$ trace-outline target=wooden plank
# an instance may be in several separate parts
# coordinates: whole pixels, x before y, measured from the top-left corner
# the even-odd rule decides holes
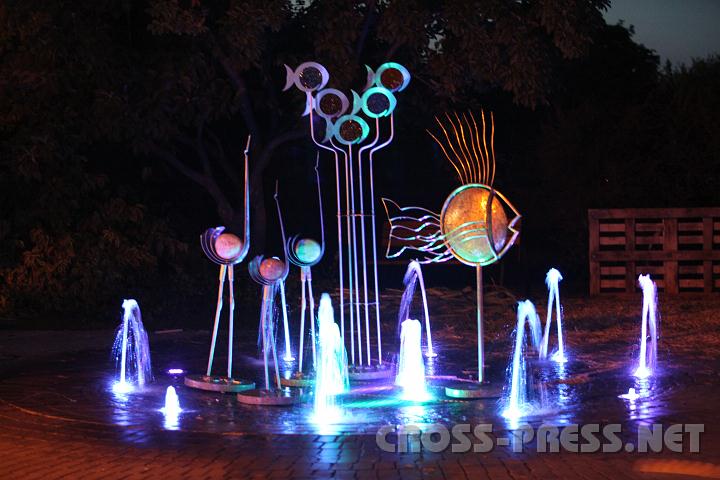
[[[600,286],[601,290],[608,289],[618,289],[625,290],[625,279],[600,279]]]
[[[648,236],[645,235],[641,236],[636,236],[636,245],[659,245],[663,244],[663,235],[656,235]]]
[[[679,244],[686,245],[691,244],[689,245],[694,245],[703,244],[704,239],[702,234],[690,235],[685,235],[681,233],[678,236],[678,240]]]
[[[712,267],[712,273],[715,274],[720,275],[720,264],[713,264]]]
[[[603,276],[607,276],[611,275],[618,276],[625,276],[627,270],[625,266],[600,266],[600,274]]]
[[[662,275],[664,274],[664,266],[662,265],[653,266],[643,265],[636,265],[636,270],[637,275],[644,274],[649,274],[653,276]]]
[[[713,219],[708,217],[703,219],[703,250],[708,252],[712,251],[713,245]],[[703,290],[707,293],[711,293],[713,289],[713,272],[714,268],[712,262],[706,259],[703,263]]]
[[[680,220],[678,223],[678,232],[702,232],[704,228],[703,220],[697,221],[684,221]]]
[[[625,219],[625,227],[626,239],[625,248],[626,252],[631,253],[635,251],[635,221],[632,217]],[[626,266],[625,285],[625,291],[630,292],[634,291],[635,285],[635,262],[631,261],[628,261]]]
[[[678,247],[677,222],[677,218],[664,218],[664,224],[665,228],[664,237],[663,250],[666,252],[676,252]],[[665,293],[674,294],[678,292],[678,287],[677,283],[678,275],[678,262],[676,259],[672,259],[665,262],[665,273],[664,277],[665,281]]]
[[[685,289],[689,288],[698,289],[704,289],[704,284],[703,279],[679,279],[679,285],[680,289]]]
[[[706,270],[702,264],[695,265],[679,265],[678,269],[679,275],[699,275],[703,274]]]
[[[598,220],[588,213],[589,239],[588,245],[589,251],[589,264],[590,284],[589,286],[591,295],[596,295],[600,293],[600,262],[593,257],[599,251],[599,231]]]
[[[599,242],[600,246],[626,245],[626,241],[625,237],[617,237],[599,236]]]
[[[698,250],[674,251],[647,251],[637,250],[629,254],[623,250],[618,250],[614,251],[599,251],[591,254],[592,260],[596,260],[602,262],[620,262],[633,260],[636,261],[667,261],[674,260],[681,261],[685,260],[690,261],[698,261],[711,260],[720,261],[720,250],[714,250],[709,252]]]
[[[704,208],[641,208],[619,209],[592,209],[588,211],[589,218],[604,219],[618,219],[633,218],[637,219],[648,218],[680,218],[684,217],[688,218],[699,217],[720,217],[720,208],[716,207],[708,207]]]
[[[626,228],[624,223],[599,223],[599,230],[601,233],[608,232],[625,232],[625,228]]]
[[[636,232],[652,232],[663,233],[663,226],[661,222],[646,223],[636,222],[635,227]]]

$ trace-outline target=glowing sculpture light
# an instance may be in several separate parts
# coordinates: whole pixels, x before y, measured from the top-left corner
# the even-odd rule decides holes
[[[390,235],[386,257],[396,258],[407,249],[423,252],[426,257],[420,263],[434,263],[446,261],[454,257],[461,262],[476,267],[477,297],[478,364],[478,381],[483,382],[482,285],[482,267],[493,263],[500,259],[514,243],[519,233],[517,225],[521,217],[507,199],[493,187],[495,172],[494,133],[494,120],[491,113],[490,138],[488,142],[485,115],[482,111],[482,134],[473,115],[446,115],[447,127],[437,119],[444,141],[428,131],[455,170],[462,185],[448,196],[439,215],[429,210],[417,207],[400,207],[390,199],[382,198],[390,223]],[[390,252],[396,243],[400,247],[395,253]]]
[[[201,247],[206,256],[213,262],[220,265],[219,282],[215,317],[206,375],[190,375],[185,377],[185,384],[190,387],[215,391],[238,391],[255,387],[253,381],[233,379],[232,373],[233,351],[234,305],[234,265],[238,264],[243,261],[249,250],[250,221],[249,216],[249,184],[248,153],[251,139],[249,135],[244,153],[244,230],[242,239],[231,233],[225,232],[225,228],[221,226],[208,229],[201,237]],[[223,302],[224,284],[227,277],[229,286],[228,356],[226,377],[212,376],[212,368],[219,325]]]
[[[377,249],[373,173],[373,154],[393,141],[393,112],[397,102],[394,93],[403,90],[410,82],[410,75],[404,67],[395,63],[386,63],[373,72],[369,67],[366,87],[362,95],[352,91],[352,105],[345,94],[333,88],[324,88],[329,80],[329,74],[323,66],[314,62],[305,62],[294,70],[286,65],[287,75],[286,90],[294,85],[306,94],[306,107],[303,115],[309,115],[311,137],[316,145],[332,153],[335,160],[336,186],[339,284],[340,290],[340,332],[345,342],[345,279],[349,287],[348,311],[349,315],[351,363],[356,367],[350,373],[354,378],[391,372],[382,365],[382,354],[380,320],[380,303],[377,264]],[[375,309],[377,340],[377,365],[372,367],[370,339],[370,309],[373,305]],[[372,285],[368,280],[369,274],[366,227],[369,220],[371,228],[372,261]],[[340,155],[344,164],[345,194],[345,212],[342,208],[340,189]],[[389,133],[384,141],[380,142],[380,119],[389,117]],[[370,213],[365,212],[366,182],[369,178]],[[324,136],[316,131],[316,120],[324,121]],[[372,122],[361,118],[362,114],[374,121],[374,137],[369,140]],[[346,246],[342,246],[343,228],[343,216],[345,220]],[[370,297],[369,290],[374,286],[374,301]],[[365,345],[363,345],[363,318],[364,316]],[[363,294],[361,299],[361,281]]]

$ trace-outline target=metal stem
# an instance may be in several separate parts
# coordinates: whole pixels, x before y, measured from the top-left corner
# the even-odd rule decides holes
[[[354,284],[354,294],[355,316],[357,323],[358,353],[358,360],[359,364],[363,364],[362,339],[362,333],[360,311],[360,297],[359,286],[358,265],[357,242],[356,220],[355,201],[355,195],[353,169],[352,148],[348,145],[348,161],[350,196],[350,204],[348,213],[351,218],[351,242],[353,266]]]
[[[374,152],[388,145],[392,140],[394,136],[394,117],[392,113],[390,116],[390,135],[386,141],[372,149],[369,154],[370,164],[369,174],[370,182],[371,208],[372,242],[375,296],[376,316],[377,339],[378,357],[378,364],[382,364],[382,351],[381,338],[380,315],[380,302],[378,278],[377,247],[375,217],[374,172],[374,161],[373,156]],[[379,119],[376,119],[376,129],[379,129]]]
[[[340,183],[340,169],[337,150],[326,146],[317,141],[314,134],[313,113],[311,108],[310,113],[310,125],[311,137],[314,143],[319,147],[332,152],[334,156],[335,164],[336,193],[337,215],[338,251],[338,268],[339,282],[340,326],[341,336],[344,345],[345,341],[344,301],[344,283],[343,260],[342,231],[342,215],[341,206]],[[354,361],[354,353],[353,355],[353,363]]]
[[[482,276],[482,267],[478,264],[476,267],[477,311],[477,321],[478,343],[478,381],[483,383],[484,375],[484,360],[483,337],[483,323],[482,319],[483,311],[483,293],[482,289],[483,285]]]
[[[267,325],[268,305],[271,301],[271,286],[267,285],[263,287],[263,297],[261,309],[261,324],[263,347],[263,360],[264,364],[265,386],[269,390],[270,381],[269,380],[268,354],[267,349],[268,344],[267,331]]]
[[[228,348],[228,367],[227,374],[228,380],[232,378],[232,368],[233,346],[234,311],[234,269],[233,265],[228,265],[229,295],[229,313]]]
[[[206,376],[211,376],[211,370],[214,357],[215,348],[219,325],[220,316],[222,308],[223,298],[223,291],[227,267],[226,265],[220,265],[218,292],[217,303],[214,324],[211,344],[207,368]]]
[[[304,343],[304,338],[305,334],[304,329],[305,322],[306,304],[306,292],[305,294],[306,278],[305,267],[301,267],[301,313],[300,320],[299,351],[298,355],[299,361],[298,371],[301,372],[303,371]]]
[[[284,280],[280,280],[280,289],[282,308],[283,320],[284,326],[285,348],[285,361],[292,361],[293,359],[291,351],[290,342],[290,336],[288,320],[286,299],[284,283]]]
[[[311,336],[312,347],[313,361],[313,368],[316,369],[317,367],[316,340],[315,323],[316,325],[315,307],[313,294],[312,287],[312,280],[311,271],[310,267],[306,267],[307,271],[306,275],[310,307]]]

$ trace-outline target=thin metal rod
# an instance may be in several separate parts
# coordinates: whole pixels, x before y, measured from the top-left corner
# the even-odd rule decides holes
[[[483,292],[482,267],[478,264],[476,267],[477,311],[477,322],[478,344],[478,381],[483,383],[484,375],[484,359],[483,336]]]
[[[354,341],[355,335],[353,301],[353,295],[354,291],[353,284],[353,252],[351,247],[352,243],[351,213],[350,188],[351,185],[347,154],[343,151],[340,152],[344,155],[345,175],[345,180],[346,200],[345,204],[346,208],[346,229],[347,237],[348,259],[349,296],[349,311],[350,335],[351,357],[351,364],[355,365],[355,348]]]
[[[275,288],[277,288],[277,284],[271,287],[272,289],[271,296],[268,309],[268,331],[269,341],[271,349],[275,371],[276,383],[278,389],[282,389],[281,385],[279,373],[279,368],[276,349],[276,344],[274,336],[273,315],[273,303],[275,292]]]
[[[270,381],[269,378],[268,355],[267,346],[268,348],[267,325],[268,305],[271,301],[271,293],[270,291],[272,287],[269,285],[263,286],[263,297],[261,311],[261,324],[263,347],[263,357],[265,381],[265,387],[269,390]]]
[[[299,362],[298,371],[302,373],[303,367],[304,348],[305,324],[306,302],[306,276],[305,267],[301,267],[301,309],[300,324],[299,345],[299,349],[298,354]]]
[[[285,348],[285,355],[284,359],[287,361],[292,361],[293,359],[291,351],[290,340],[290,336],[288,320],[287,309],[286,297],[285,293],[284,280],[280,280],[279,284],[281,297],[283,320],[284,326]]]
[[[316,369],[317,368],[317,364],[316,343],[317,345],[315,327],[316,321],[315,310],[315,306],[312,287],[312,278],[311,271],[310,267],[307,267],[307,283],[310,307],[311,336],[312,347],[313,361],[313,368]]]
[[[233,265],[228,265],[229,295],[229,319],[228,342],[228,363],[227,378],[232,379],[232,368],[233,346],[234,313],[234,269]]]
[[[369,173],[370,185],[371,207],[372,243],[375,297],[376,313],[377,342],[378,356],[378,363],[382,365],[382,349],[381,338],[380,315],[380,302],[378,278],[377,248],[375,216],[374,174],[374,161],[373,156],[376,151],[388,145],[392,140],[394,136],[394,117],[392,113],[390,116],[390,134],[387,140],[381,144],[375,147],[370,151],[369,158]],[[376,119],[376,129],[379,129],[379,119]]]
[[[214,324],[211,344],[206,374],[206,376],[210,376],[213,362],[218,331],[220,317],[223,301],[223,291],[226,274],[227,265],[220,265],[218,292],[217,303]]]
[[[357,323],[358,355],[358,363],[363,364],[362,339],[362,333],[360,311],[360,299],[359,284],[358,265],[357,240],[355,202],[355,193],[353,169],[352,149],[349,145],[346,165],[348,165],[349,175],[350,204],[348,213],[351,218],[351,245],[353,265],[354,285],[351,289],[354,293],[355,316]],[[353,297],[351,292],[351,300]]]
[[[337,229],[338,251],[338,265],[339,287],[340,321],[340,328],[343,345],[345,341],[344,300],[344,283],[343,260],[342,229],[342,217],[340,187],[340,169],[337,150],[326,146],[317,141],[314,133],[313,112],[311,108],[310,113],[310,125],[311,137],[314,143],[319,147],[332,152],[334,157],[335,163],[336,196],[337,214]],[[353,363],[354,361],[354,353],[353,355]]]
[[[559,287],[560,286],[556,285],[555,292],[555,299],[556,317],[558,340],[558,346],[560,358],[564,358],[564,348],[562,332],[562,328],[561,309],[559,297]]]
[[[420,284],[426,327],[427,344],[428,344],[427,356],[434,357],[435,355],[433,348],[429,314],[425,287],[424,280],[420,266],[419,262],[418,264],[417,271],[418,275],[418,279]]]
[[[364,198],[362,168],[362,164],[359,151],[358,156],[358,175],[360,218],[360,225],[361,243],[362,255],[363,277],[365,326],[366,346],[367,355],[366,360],[367,366],[371,365],[370,334],[368,295],[368,286],[367,263],[364,206]]]

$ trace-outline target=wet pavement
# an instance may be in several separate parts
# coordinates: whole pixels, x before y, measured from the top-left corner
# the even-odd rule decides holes
[[[113,394],[114,368],[109,352],[114,332],[50,332],[3,332],[0,372],[0,478],[431,478],[720,478],[720,438],[717,413],[720,397],[719,360],[661,349],[659,375],[643,382],[632,378],[633,339],[607,337],[601,342],[586,341],[589,332],[576,329],[567,336],[571,360],[564,364],[528,359],[533,381],[533,412],[514,422],[501,417],[502,398],[462,401],[444,397],[441,380],[429,381],[434,399],[424,402],[404,402],[389,382],[353,383],[352,391],[341,399],[341,413],[335,418],[313,415],[312,401],[292,407],[251,406],[239,404],[233,395],[197,391],[183,386],[183,376],[166,373],[172,367],[195,373],[204,371],[210,332],[181,332],[150,335],[155,382],[128,394]],[[705,424],[699,453],[662,451],[658,453],[539,453],[536,441],[527,443],[521,452],[499,444],[489,453],[451,451],[396,453],[382,451],[375,440],[379,428],[388,426],[441,424],[449,428],[458,423],[493,425],[495,438],[510,438],[518,428],[593,423],[622,425],[622,444],[637,440],[638,429],[654,424]],[[428,364],[429,373],[437,377],[460,374],[475,363],[474,343],[437,334],[435,346],[440,355]],[[235,343],[236,376],[262,382],[262,363],[258,360],[256,338],[249,333]],[[488,379],[499,390],[504,383],[511,342],[491,335],[488,344]],[[177,390],[183,410],[177,417],[161,413],[166,388],[172,384]],[[633,401],[617,397],[634,387],[641,397]],[[216,361],[218,372],[224,367],[224,359],[219,354]],[[41,345],[67,345],[51,351]],[[663,333],[670,338],[674,333],[670,324]],[[383,351],[397,351],[390,341]],[[282,375],[291,374],[292,365],[286,365]],[[391,433],[387,440],[395,444],[398,438]]]

